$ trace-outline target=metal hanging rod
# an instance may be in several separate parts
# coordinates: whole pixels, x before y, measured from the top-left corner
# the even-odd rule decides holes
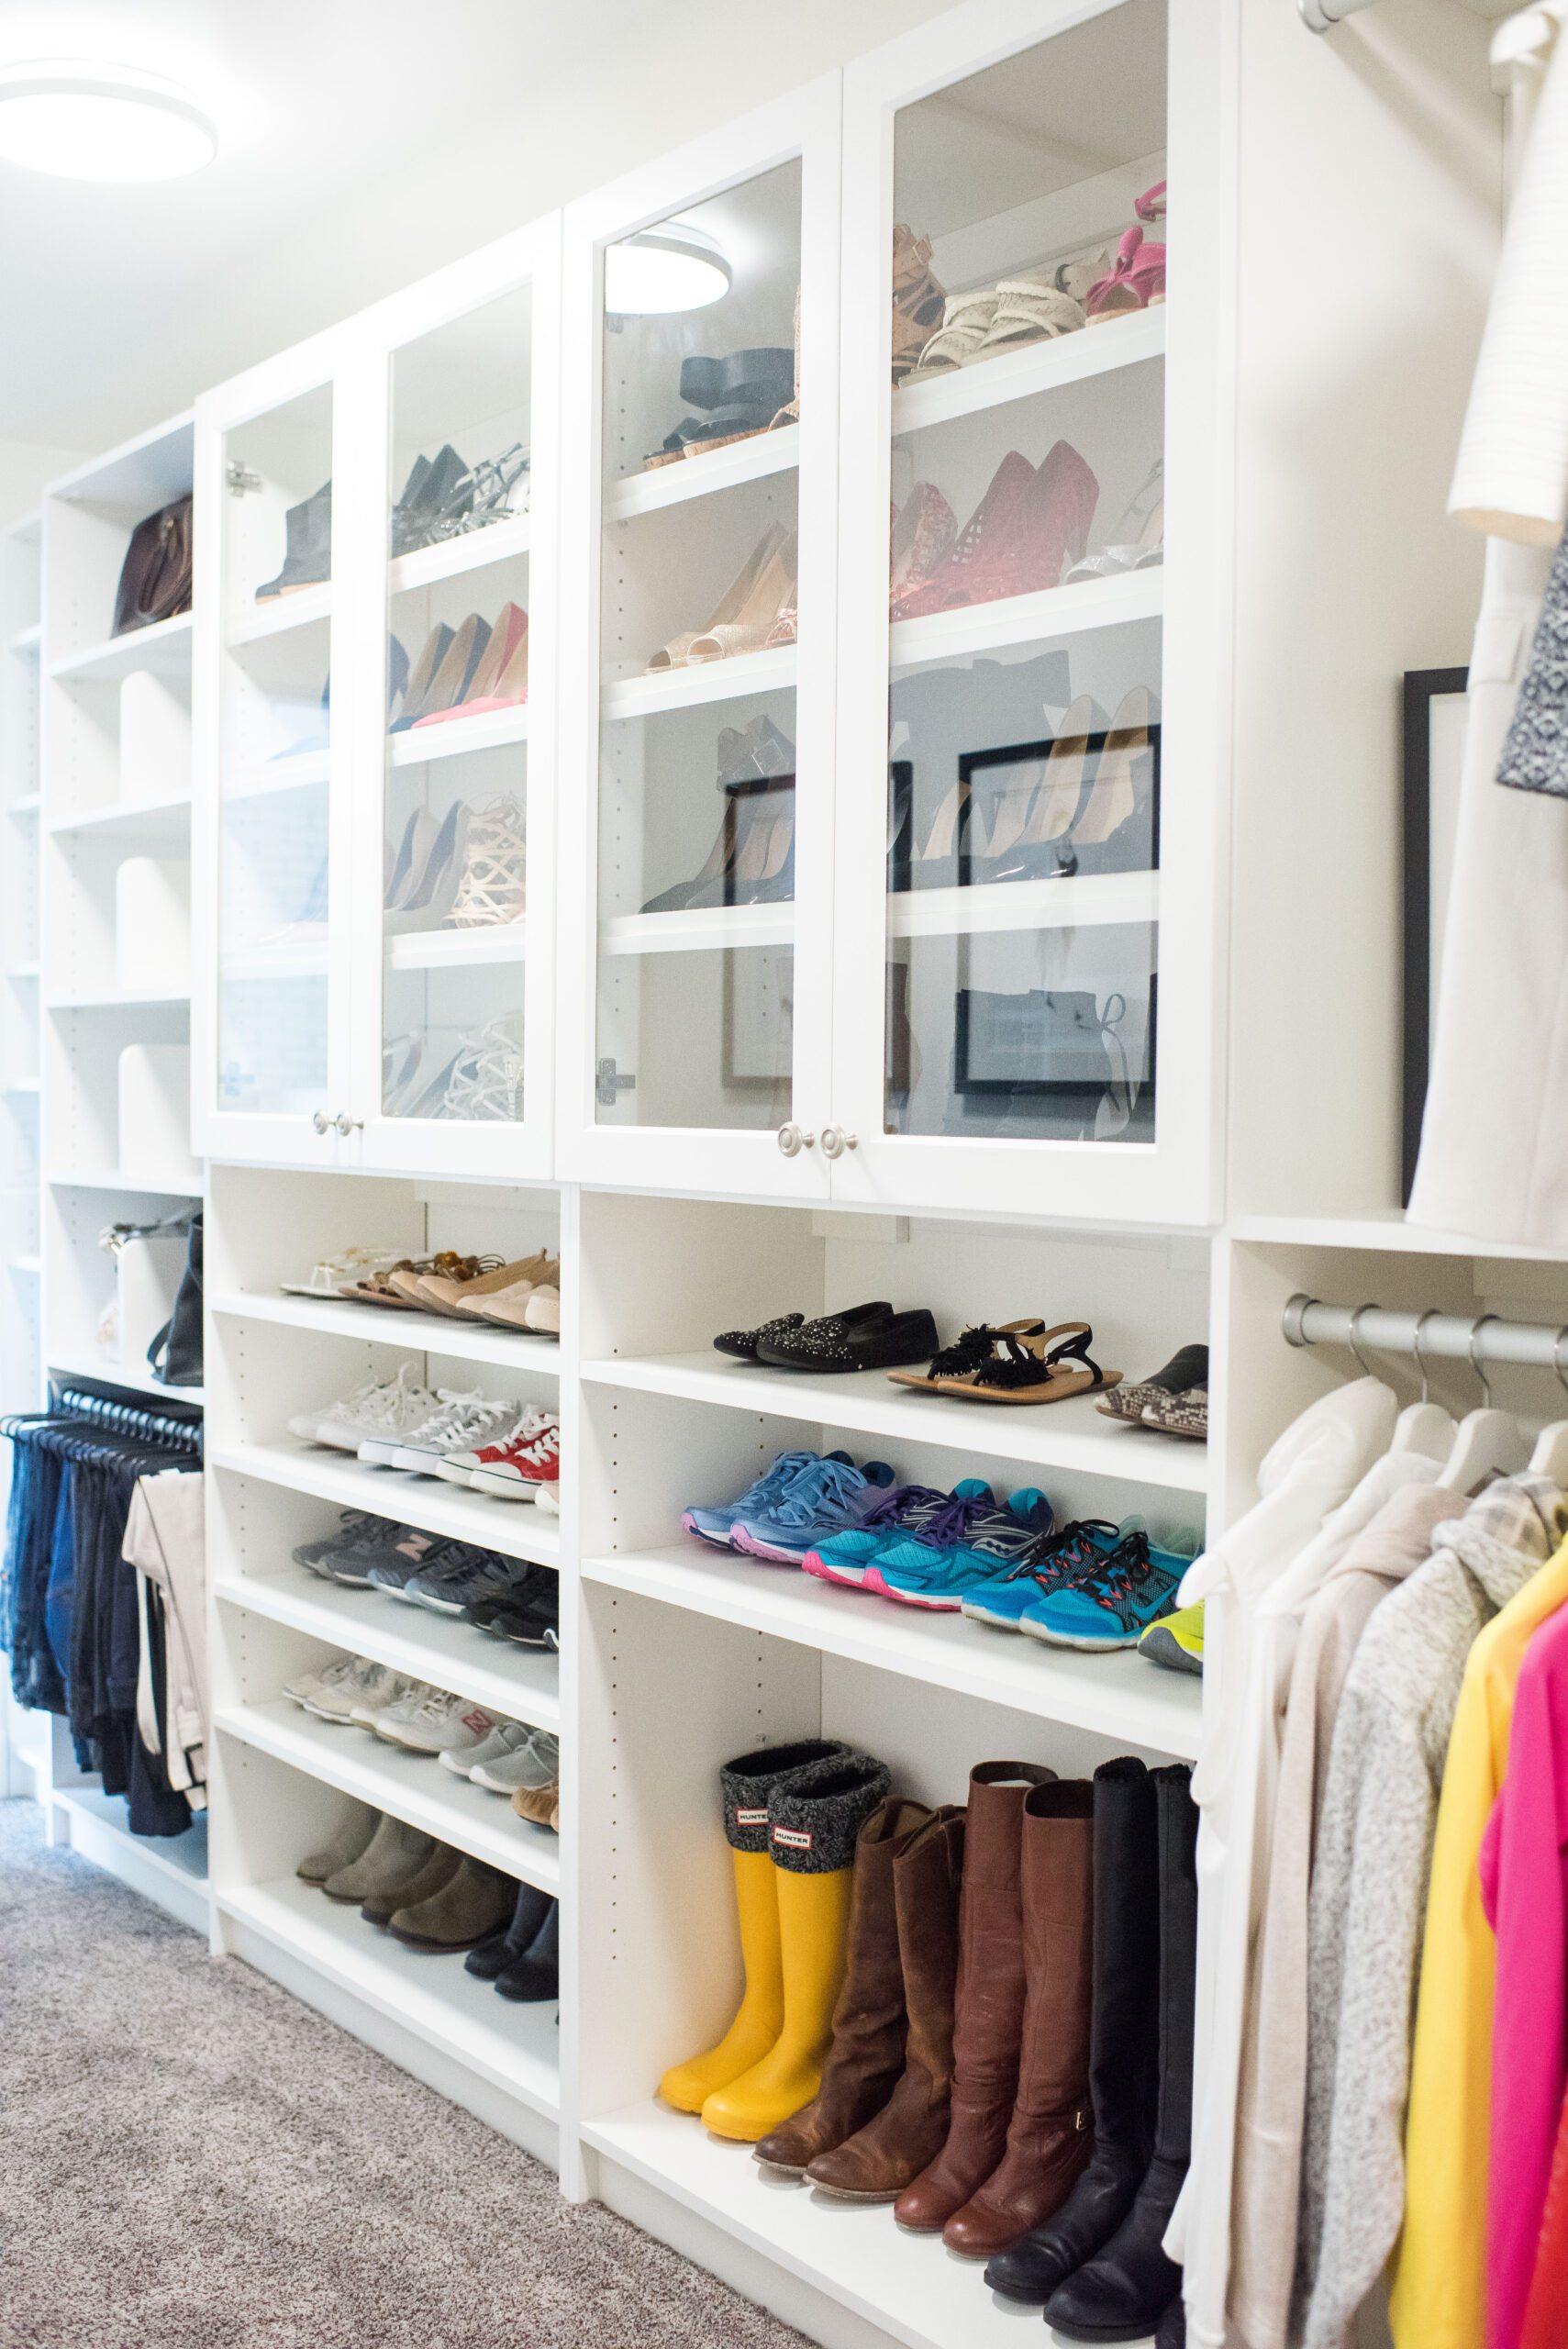
[[[1284,1338],[1294,1346],[1327,1345],[1412,1355],[1418,1363],[1423,1357],[1508,1364],[1552,1370],[1568,1379],[1568,1324],[1559,1327],[1506,1319],[1494,1315],[1473,1317],[1389,1310],[1371,1304],[1356,1308],[1330,1304],[1298,1293],[1289,1299],[1282,1317]]]
[[[1373,4],[1373,0],[1296,0],[1304,25],[1316,33],[1321,33],[1330,29],[1350,16]]]

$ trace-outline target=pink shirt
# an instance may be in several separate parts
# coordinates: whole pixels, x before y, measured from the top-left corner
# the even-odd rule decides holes
[[[1518,2349],[1539,2245],[1565,2085],[1565,2012],[1568,2009],[1568,1614],[1565,1609],[1535,1634],[1520,1672],[1510,1735],[1506,1779],[1483,1840],[1479,1863],[1483,1901],[1497,1937],[1487,2211],[1488,2349]]]

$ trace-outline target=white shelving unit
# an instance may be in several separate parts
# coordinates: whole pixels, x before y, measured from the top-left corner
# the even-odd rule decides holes
[[[41,1039],[38,984],[39,819],[40,516],[35,511],[0,534],[0,811],[6,818],[0,846],[0,929],[7,967],[0,986],[0,1203],[6,1236],[4,1285],[0,1288],[0,1410],[26,1409],[36,1405],[41,1393],[39,1124]],[[8,1464],[0,1463],[0,1495],[9,1488]]]

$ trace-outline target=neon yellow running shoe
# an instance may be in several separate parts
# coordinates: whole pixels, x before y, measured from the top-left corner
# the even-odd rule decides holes
[[[1180,1609],[1156,1620],[1143,1632],[1138,1643],[1139,1653],[1153,1663],[1167,1668],[1202,1675],[1204,1653],[1204,1601]]]

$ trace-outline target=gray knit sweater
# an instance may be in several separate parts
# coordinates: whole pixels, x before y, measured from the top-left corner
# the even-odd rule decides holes
[[[1562,1497],[1550,1481],[1527,1475],[1494,1483],[1459,1520],[1438,1528],[1434,1555],[1378,1607],[1357,1649],[1337,1719],[1313,1868],[1309,1917],[1307,2087],[1296,2283],[1304,2349],[1347,2349],[1356,2311],[1377,2279],[1398,2235],[1404,2207],[1403,2131],[1418,1957],[1434,1830],[1446,1753],[1467,1655],[1476,1635],[1556,1549],[1565,1519]]]

